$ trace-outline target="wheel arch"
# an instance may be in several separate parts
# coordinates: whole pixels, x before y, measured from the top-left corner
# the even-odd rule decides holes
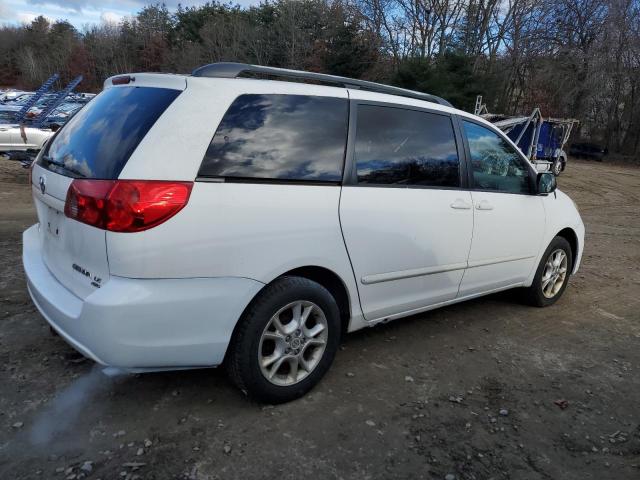
[[[260,289],[247,304],[235,325],[229,341],[230,344],[236,336],[236,333],[245,313],[263,291],[266,287],[278,279],[287,276],[296,276],[306,278],[320,284],[329,291],[336,301],[340,314],[341,326],[343,334],[347,333],[351,316],[351,301],[348,289],[345,283],[340,276],[328,268],[315,265],[307,265],[288,270],[282,273],[263,285]],[[225,356],[225,360],[229,351],[228,347]]]
[[[566,227],[558,232],[556,235],[565,239],[569,244],[571,248],[572,258],[572,262],[571,266],[570,271],[573,272],[574,265],[579,252],[579,247],[578,238],[576,233],[571,227]]]
[[[315,265],[309,265],[292,269],[279,275],[276,279],[286,276],[296,276],[306,278],[321,285],[329,291],[336,301],[340,312],[342,331],[344,333],[348,332],[349,323],[351,316],[351,301],[348,289],[345,283],[340,276],[328,268]]]

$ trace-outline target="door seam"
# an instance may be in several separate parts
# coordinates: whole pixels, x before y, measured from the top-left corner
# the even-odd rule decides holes
[[[466,260],[467,266],[463,271],[463,273],[459,283],[457,292],[455,298],[458,298],[460,294],[460,290],[466,274],[469,268],[469,260],[474,240],[475,226],[475,214],[476,216],[474,205],[475,200],[474,199],[472,190],[467,192],[470,194],[471,199],[472,219],[472,225],[471,240],[470,242]]]
[[[364,311],[361,300],[360,295],[359,287],[355,271],[353,264],[346,241],[342,225],[341,214],[341,206],[342,194],[344,186],[340,186],[340,190],[338,206],[338,219],[340,231],[343,242],[344,247],[347,255],[352,273],[355,286],[356,290],[356,294],[358,299],[358,304],[360,307],[360,313],[366,321],[366,317],[364,315]]]

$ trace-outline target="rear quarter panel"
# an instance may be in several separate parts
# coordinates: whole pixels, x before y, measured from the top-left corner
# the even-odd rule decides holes
[[[353,274],[342,236],[338,215],[340,186],[280,185],[264,184],[196,182],[187,206],[173,218],[155,228],[134,234],[107,232],[108,255],[111,274],[124,277],[139,278],[243,277],[267,283],[289,270],[303,266],[321,266],[333,271],[342,279],[350,294],[352,310],[359,304]]]

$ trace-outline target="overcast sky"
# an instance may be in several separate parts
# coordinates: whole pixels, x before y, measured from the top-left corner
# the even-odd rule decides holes
[[[106,21],[116,22],[125,16],[131,16],[141,9],[144,5],[155,3],[155,0],[26,0],[0,0],[0,23],[19,24],[29,22],[39,15],[43,15],[52,20],[66,19],[80,29],[86,24],[95,23]],[[184,6],[203,5],[207,0],[164,0],[167,7],[174,10],[180,2]],[[233,2],[242,5],[258,4],[260,0],[237,0]]]

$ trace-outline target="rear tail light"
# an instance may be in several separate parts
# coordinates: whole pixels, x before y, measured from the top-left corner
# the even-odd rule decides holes
[[[146,230],[163,223],[182,209],[188,202],[193,183],[189,182],[126,180],[96,180],[74,179],[68,190],[64,211],[67,217],[106,230],[117,232],[136,232]]]

